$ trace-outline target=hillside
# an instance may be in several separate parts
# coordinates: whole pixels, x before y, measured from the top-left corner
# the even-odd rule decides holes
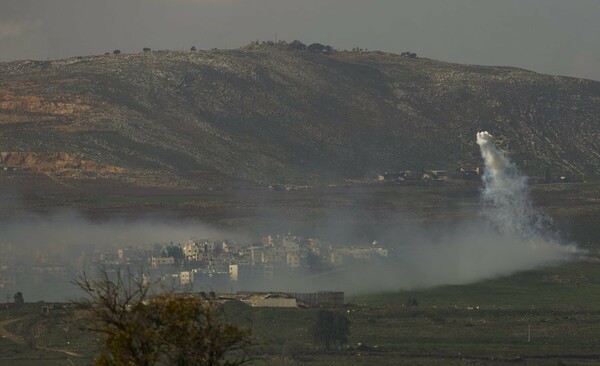
[[[479,164],[479,154],[474,140],[475,132],[485,128],[495,135],[503,148],[510,151],[524,168],[535,172],[550,167],[553,172],[594,175],[600,172],[599,138],[600,82],[539,74],[517,68],[462,65],[376,52],[343,52],[319,53],[265,45],[245,49],[186,52],[164,51],[83,57],[54,61],[20,61],[0,64],[0,152],[4,152],[2,162],[28,162],[20,167],[65,178],[84,179],[105,178],[142,185],[194,187],[225,186],[232,184],[313,183],[368,176],[374,172],[424,168],[452,170],[463,164]]]

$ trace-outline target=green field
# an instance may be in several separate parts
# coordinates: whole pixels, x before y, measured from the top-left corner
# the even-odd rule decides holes
[[[314,343],[309,335],[309,327],[314,323],[316,309],[252,308],[236,302],[226,304],[226,315],[229,320],[251,329],[257,346],[256,351],[263,360],[256,364],[279,365],[333,365],[342,362],[354,365],[397,365],[478,364],[577,365],[595,364],[600,361],[600,263],[591,260],[563,264],[469,285],[449,286],[408,291],[361,295],[347,298],[348,305],[341,309],[351,321],[351,333],[348,346],[341,349],[326,351]],[[96,335],[80,330],[85,323],[73,310],[56,305],[49,315],[40,315],[41,303],[13,310],[12,316],[24,319],[6,327],[8,331],[27,337],[33,328],[37,331],[36,347],[75,352],[81,356],[71,356],[58,352],[49,352],[13,343],[5,339],[0,340],[0,359],[3,365],[41,365],[88,364],[100,345]],[[418,307],[404,305],[410,297],[418,299]]]
[[[522,364],[584,364],[600,362],[600,353],[597,348],[600,337],[600,264],[593,262],[578,262],[523,273],[508,277],[465,286],[446,286],[430,289],[358,296],[348,299],[354,304],[344,309],[352,323],[349,349],[340,350],[334,357],[316,349],[308,336],[308,327],[311,323],[311,310],[291,310],[253,309],[245,314],[257,337],[264,339],[274,354],[278,350],[285,355],[289,342],[302,342],[306,355],[294,357],[301,361],[311,360],[311,364],[338,364],[343,360],[350,364],[465,364],[504,364],[518,361]],[[419,307],[408,307],[404,305],[409,298],[417,298]],[[276,363],[294,364],[294,360],[278,358]],[[368,347],[362,350],[356,349],[359,342]],[[527,336],[530,328],[530,342]]]

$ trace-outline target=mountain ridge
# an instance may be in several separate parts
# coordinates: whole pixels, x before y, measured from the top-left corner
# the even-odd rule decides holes
[[[547,169],[564,174],[596,175],[600,170],[597,118],[600,114],[600,82],[537,73],[513,67],[464,65],[379,52],[313,52],[258,44],[250,49],[198,51],[155,51],[131,54],[91,56],[52,61],[16,61],[0,64],[0,152],[61,153],[116,169],[94,172],[78,170],[77,164],[53,164],[64,168],[52,173],[85,179],[96,176],[147,185],[208,186],[236,184],[314,183],[369,176],[375,172],[429,168],[455,169],[460,166],[480,164],[474,136],[478,130],[490,130],[502,148],[511,152],[521,167],[534,173]]]

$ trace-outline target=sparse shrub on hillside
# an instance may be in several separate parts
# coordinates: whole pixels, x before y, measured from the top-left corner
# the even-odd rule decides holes
[[[325,50],[325,46],[323,44],[317,43],[313,43],[309,45],[308,45],[306,49],[309,51],[314,52],[322,52]]]
[[[121,51],[117,49],[113,51],[114,56],[115,55],[117,55],[121,54]]]
[[[406,303],[406,306],[409,307],[418,307],[418,302],[416,298],[409,298]]]
[[[191,52],[194,52],[198,49],[194,46],[192,46],[190,49]]]
[[[144,47],[143,50],[143,52],[150,52],[151,50],[152,49],[148,47]]]
[[[242,47],[242,49],[251,50],[259,49],[267,47],[268,48],[293,49],[302,51],[307,50],[313,52],[319,52],[326,53],[333,52],[334,48],[328,45],[324,45],[319,43],[313,43],[308,46],[299,40],[295,40],[289,43],[283,40],[276,41],[276,42],[268,40],[260,42],[258,39]]]
[[[79,151],[92,161],[123,168],[122,173],[106,173],[96,168],[68,168],[57,173],[90,182],[94,179],[108,179],[160,187],[229,189],[234,181],[248,186],[265,187],[288,183],[317,186],[333,183],[340,184],[345,177],[365,177],[369,172],[401,168],[415,171],[424,166],[456,172],[456,168],[478,165],[482,157],[472,148],[472,131],[490,128],[472,121],[496,121],[491,126],[505,137],[511,152],[518,150],[527,154],[527,165],[532,170],[544,165],[555,167],[552,173],[572,177],[585,173],[595,180],[600,176],[600,159],[581,159],[595,154],[594,139],[579,139],[575,131],[595,130],[600,109],[595,90],[598,82],[542,75],[513,68],[464,66],[433,61],[423,62],[408,56],[344,53],[332,60],[322,60],[324,53],[294,50],[289,44],[282,51],[255,43],[255,48],[243,49],[256,54],[234,50],[189,54],[154,50],[149,54],[113,56],[58,60],[46,64],[26,61],[2,64],[5,70],[2,76],[7,92],[20,97],[6,102],[11,121],[41,122],[50,113],[74,121],[70,126],[89,125],[89,129],[67,134],[46,124],[39,124],[39,132],[45,136],[35,148],[41,151]],[[6,123],[6,151],[19,151],[30,144],[33,132],[21,129],[23,123]],[[534,145],[526,137],[529,123],[537,126]],[[31,95],[22,95],[21,80],[31,82]],[[591,231],[577,231],[586,241],[593,239]],[[574,108],[563,108],[557,115],[554,106],[572,103]],[[582,128],[572,132],[568,127],[575,119]],[[527,124],[512,124],[520,116],[528,116]],[[231,145],[224,144],[205,128],[230,141]],[[52,84],[51,79],[56,77],[69,83]],[[153,61],[151,74],[147,68],[149,56]],[[261,128],[249,128],[260,121]],[[477,174],[470,177],[479,181],[481,177]],[[570,132],[557,135],[556,131]]]
[[[306,50],[306,45],[300,41],[296,40],[294,40],[289,44],[292,48],[300,50]]]
[[[312,43],[306,47],[306,50],[313,52],[319,52],[328,53],[333,51],[333,49],[332,47],[328,45],[324,45],[319,43]]]

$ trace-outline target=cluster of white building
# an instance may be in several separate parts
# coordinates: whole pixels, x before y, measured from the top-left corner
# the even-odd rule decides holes
[[[244,243],[228,240],[204,240],[192,239],[180,244],[133,246],[122,247],[115,250],[97,249],[92,254],[83,254],[77,261],[55,260],[44,255],[39,255],[35,265],[28,269],[15,265],[16,261],[0,261],[0,288],[18,287],[22,281],[28,279],[38,283],[63,279],[67,281],[83,271],[91,274],[97,265],[138,267],[147,274],[149,279],[170,281],[171,284],[201,291],[208,290],[228,291],[233,290],[266,288],[270,281],[283,277],[290,278],[304,274],[313,274],[333,271],[342,266],[388,257],[388,250],[376,242],[362,246],[339,246],[320,240],[291,235],[267,235],[258,243]],[[4,258],[11,258],[11,247],[0,247]]]
[[[194,285],[211,287],[217,284],[225,285],[234,283],[265,283],[281,274],[292,275],[296,274],[326,272],[345,265],[359,261],[368,261],[388,257],[388,250],[375,242],[369,245],[356,247],[338,246],[319,240],[290,235],[269,235],[262,238],[261,243],[242,243],[226,240],[201,240],[193,239],[181,244],[167,246],[159,253],[155,253],[147,259],[151,271],[183,286]],[[119,250],[118,258],[122,261],[127,260],[125,251]]]

